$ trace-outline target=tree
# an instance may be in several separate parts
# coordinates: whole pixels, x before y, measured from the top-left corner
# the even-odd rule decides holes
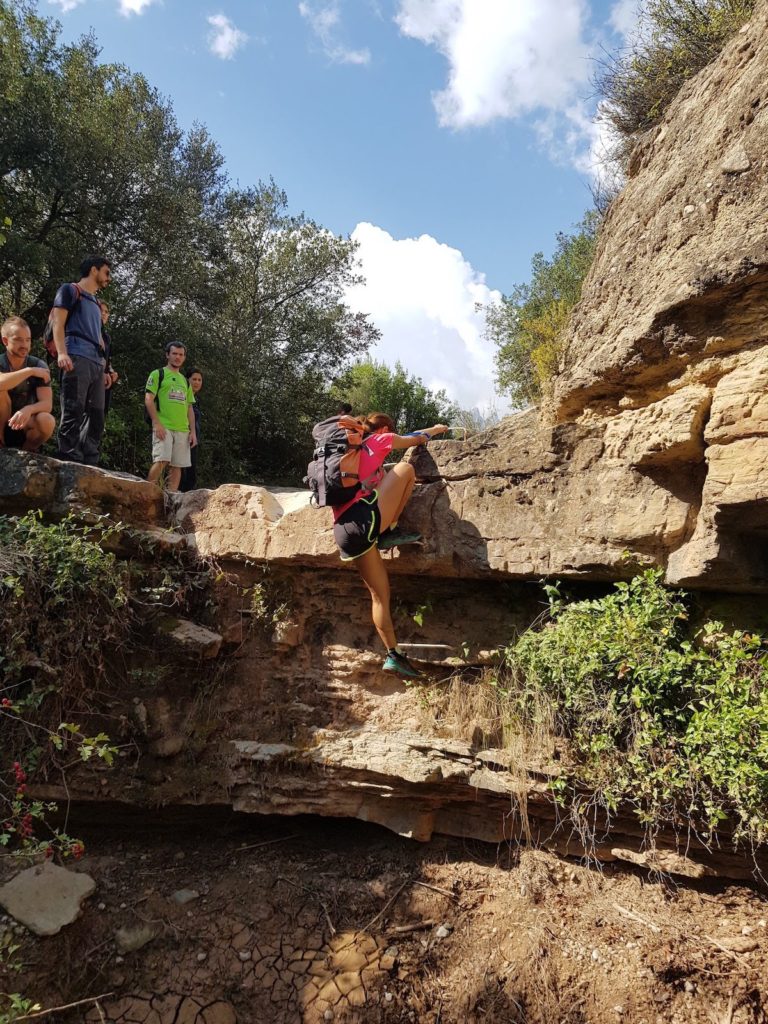
[[[356,363],[334,383],[331,394],[335,402],[347,402],[351,404],[355,413],[362,415],[376,411],[384,412],[395,421],[396,430],[400,433],[441,422],[450,423],[455,420],[459,413],[458,406],[450,401],[444,390],[433,392],[426,388],[421,379],[407,373],[399,361],[392,370],[383,363],[370,360],[363,360]]]
[[[354,242],[334,236],[304,215],[289,215],[286,196],[273,182],[236,190],[226,180],[221,152],[201,125],[183,133],[170,106],[143,77],[118,64],[100,64],[97,43],[91,35],[64,46],[57,23],[38,17],[32,2],[0,0],[0,212],[12,222],[0,254],[0,317],[21,313],[39,335],[58,284],[74,279],[83,254],[102,252],[112,261],[113,283],[109,292],[114,363],[121,376],[113,397],[103,449],[104,466],[145,474],[150,455],[149,432],[143,418],[143,389],[149,372],[164,362],[163,347],[168,340],[183,340],[189,348],[188,364],[204,370],[204,442],[199,473],[205,483],[272,478],[299,479],[311,448],[310,426],[327,408],[330,382],[379,335],[364,315],[352,313],[342,302],[345,286],[358,281]]]
[[[496,344],[497,385],[500,392],[507,394],[518,407],[539,402],[557,369],[563,333],[568,323],[571,311],[580,298],[582,285],[593,258],[599,219],[594,211],[584,217],[573,234],[558,233],[556,251],[549,261],[540,252],[534,255],[531,266],[532,274],[530,282],[516,285],[510,294],[503,297],[499,305],[486,308],[486,336]]]
[[[0,79],[0,209],[14,222],[0,258],[0,313],[19,312],[40,329],[58,283],[72,279],[84,252],[105,252],[114,263],[122,287],[121,306],[126,311],[132,302],[160,304],[201,289],[208,265],[218,252],[217,208],[225,183],[220,152],[200,126],[185,134],[177,126],[171,106],[140,76],[117,64],[99,64],[95,38],[85,37],[73,45],[62,45],[56,23],[37,17],[28,2],[11,6],[0,0],[0,35],[3,45]]]
[[[356,272],[356,244],[347,238],[335,236],[303,215],[289,215],[286,195],[271,180],[256,187],[227,194],[223,228],[228,246],[212,283],[218,298],[207,336],[199,345],[201,367],[216,384],[215,394],[206,403],[206,420],[220,423],[224,428],[212,439],[206,426],[206,443],[227,479],[280,478],[297,481],[311,454],[311,425],[326,414],[330,383],[348,361],[365,353],[379,333],[363,315],[351,313],[343,302],[343,289],[360,280]]]

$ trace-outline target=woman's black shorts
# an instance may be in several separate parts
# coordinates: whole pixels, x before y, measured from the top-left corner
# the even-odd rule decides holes
[[[375,490],[369,496],[359,498],[350,508],[346,510],[335,524],[333,530],[335,540],[339,548],[342,561],[354,560],[376,546],[381,526],[381,517],[378,506],[378,494]]]

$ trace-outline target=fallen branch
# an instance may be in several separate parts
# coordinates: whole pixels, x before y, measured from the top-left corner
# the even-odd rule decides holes
[[[331,933],[331,937],[335,936],[337,932],[332,922],[327,908],[324,902],[320,900],[317,892],[295,882],[283,876],[277,876],[277,881],[283,881],[297,888],[302,890],[311,896],[317,899],[325,915],[328,926]]]
[[[114,995],[114,992],[108,992],[95,997],[92,997],[49,1009],[26,1015],[15,1018],[19,1021],[35,1019],[43,1017],[53,1013],[64,1011],[72,1008],[91,1003],[98,1003],[99,1000],[107,998]]]
[[[662,933],[662,928],[640,915],[624,907],[617,903],[613,903],[613,907],[623,916],[647,927],[657,934]]]
[[[705,934],[704,938],[722,952],[733,959],[739,966],[744,966],[744,960],[740,955],[729,949],[712,936]]]
[[[449,899],[456,900],[457,896],[451,892],[430,884],[420,881],[415,881],[414,884],[442,895]]]
[[[388,933],[393,934],[403,935],[415,932],[421,930],[425,930],[433,927],[437,923],[433,920],[429,919],[422,922],[417,922],[412,924],[399,926],[393,926],[387,929]]]
[[[235,852],[239,853],[248,850],[256,849],[281,843],[297,838],[301,838],[300,834],[295,834],[284,837],[239,847]]]
[[[372,928],[380,919],[384,917],[388,910],[392,907],[406,887],[413,881],[410,875],[400,886],[395,893],[385,905],[371,920],[362,930],[368,933]]]

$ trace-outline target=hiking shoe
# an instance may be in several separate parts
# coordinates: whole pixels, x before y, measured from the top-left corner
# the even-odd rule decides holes
[[[416,532],[409,533],[395,529],[389,529],[379,536],[377,546],[379,550],[388,550],[394,547],[418,542],[422,539],[422,535]]]
[[[392,673],[408,678],[420,678],[423,674],[411,664],[405,656],[395,651],[388,653],[381,670]]]

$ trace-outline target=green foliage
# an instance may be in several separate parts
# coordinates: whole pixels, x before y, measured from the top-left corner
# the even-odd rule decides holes
[[[33,1000],[24,997],[19,994],[0,994],[0,1024],[15,1024],[15,1022],[25,1019],[28,1015],[41,1010],[41,1006]]]
[[[365,415],[374,411],[383,412],[392,417],[399,433],[440,423],[453,423],[459,415],[458,407],[449,400],[444,390],[433,392],[426,388],[420,379],[408,373],[398,361],[393,370],[380,362],[365,360],[356,363],[334,383],[331,393],[334,402],[347,402],[351,404],[355,415]]]
[[[735,837],[759,844],[768,838],[768,656],[762,638],[742,631],[726,632],[720,622],[709,622],[696,631],[690,627],[684,594],[663,588],[660,570],[648,570],[603,598],[566,604],[555,591],[550,593],[552,619],[540,630],[527,632],[505,652],[510,677],[501,690],[507,713],[524,730],[546,727],[568,740],[576,765],[576,780],[596,791],[609,810],[623,802],[633,805],[648,827],[685,820],[711,839],[726,818],[734,824]]]
[[[3,754],[10,762],[0,765],[0,847],[76,857],[82,855],[83,844],[60,831],[47,828],[46,817],[54,806],[28,797],[28,781],[42,765],[73,758],[82,762],[97,758],[111,764],[115,752],[106,734],[87,735],[80,724],[64,721],[64,709],[73,710],[87,682],[104,672],[103,645],[122,641],[128,626],[129,574],[100,544],[110,541],[116,530],[100,521],[85,525],[71,515],[56,524],[45,524],[38,513],[17,518],[0,516],[0,603],[4,643],[0,653],[0,717],[5,741]]]
[[[549,261],[542,253],[535,254],[532,261],[530,282],[516,285],[510,294],[503,297],[500,305],[486,307],[486,335],[496,346],[497,385],[500,392],[508,394],[514,404],[520,407],[538,403],[545,394],[558,367],[564,331],[567,326],[571,311],[580,298],[582,285],[593,258],[599,221],[598,215],[593,212],[586,215],[573,234],[558,233],[555,253]]]
[[[638,28],[626,52],[607,63],[597,77],[597,87],[603,98],[602,113],[618,134],[621,143],[618,155],[626,160],[637,136],[657,124],[683,85],[718,55],[727,41],[752,15],[756,0],[648,0],[640,6]]]
[[[180,130],[171,105],[141,76],[120,65],[100,62],[97,42],[90,36],[66,46],[55,22],[37,16],[33,3],[0,1],[0,136],[0,214],[11,219],[0,253],[0,317],[19,313],[31,322],[34,338],[40,335],[58,284],[78,278],[78,263],[87,252],[102,252],[112,261],[113,283],[108,291],[114,365],[121,377],[114,390],[103,447],[103,465],[144,475],[150,463],[150,433],[143,419],[143,392],[148,373],[166,361],[162,350],[167,340],[182,339],[189,347],[187,366],[203,370],[203,434],[198,475],[201,485],[261,479],[298,481],[307,465],[311,425],[327,412],[329,383],[378,336],[365,316],[352,314],[343,301],[345,287],[357,281],[355,243],[330,233],[305,216],[288,214],[286,196],[271,180],[249,188],[232,187],[224,173],[221,152],[202,126]]]

